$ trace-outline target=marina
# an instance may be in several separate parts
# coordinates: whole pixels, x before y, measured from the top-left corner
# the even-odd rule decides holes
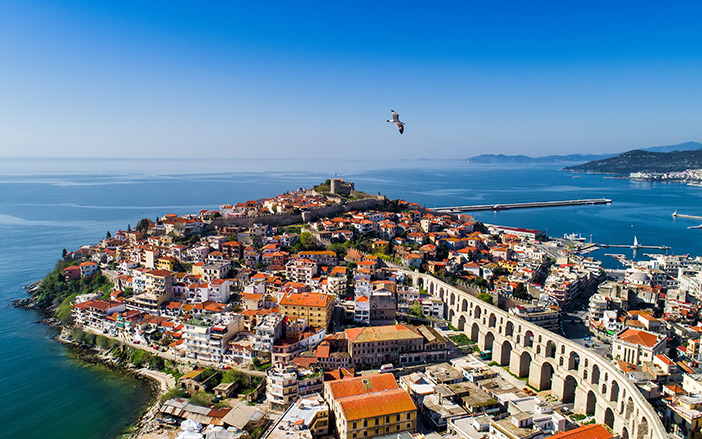
[[[597,250],[609,248],[628,248],[633,250],[646,249],[663,250],[667,253],[671,248],[670,246],[660,245],[643,245],[639,243],[638,238],[634,235],[634,241],[632,245],[622,244],[589,243],[579,248],[574,253],[581,254],[586,254]],[[606,256],[610,256],[616,258],[617,255],[606,254]]]

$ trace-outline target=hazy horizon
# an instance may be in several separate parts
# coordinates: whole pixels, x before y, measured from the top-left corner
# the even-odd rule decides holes
[[[372,2],[300,4],[274,1],[257,4],[149,1],[93,2],[82,0],[62,4],[35,0],[12,0],[0,3],[0,99],[0,157],[87,157],[299,159],[320,157],[331,160],[461,159],[485,153],[538,156],[574,154],[606,154],[702,139],[701,33],[697,20],[702,4],[686,1],[670,4],[596,1],[581,5],[567,2],[471,1],[428,6],[424,2],[382,3]],[[403,136],[387,121],[393,108],[406,124]]]

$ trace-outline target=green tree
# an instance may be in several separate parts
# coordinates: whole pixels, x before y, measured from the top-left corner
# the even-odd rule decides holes
[[[493,304],[493,298],[490,294],[486,292],[483,292],[479,294],[478,293],[477,298],[487,303],[492,304]]]
[[[109,349],[111,345],[110,340],[110,339],[102,335],[98,335],[95,342],[96,346],[101,349],[106,350],[104,349]]]
[[[136,227],[136,230],[142,233],[143,233],[147,231],[151,223],[150,219],[144,218],[139,221],[139,222]]]
[[[449,254],[449,250],[445,242],[442,241],[437,249],[436,258],[436,260],[441,261],[447,258]]]
[[[208,407],[212,404],[212,400],[214,397],[214,395],[204,392],[197,392],[190,397],[190,403],[194,404],[199,406]]]
[[[347,252],[347,249],[343,244],[339,243],[333,243],[327,247],[328,250],[333,251],[335,252],[338,258],[344,258]]]
[[[311,250],[317,247],[316,242],[313,235],[309,232],[302,232],[300,235],[299,241],[302,247],[306,250]]]
[[[422,317],[424,316],[422,304],[418,301],[416,301],[411,305],[410,312],[413,315],[418,317]]]
[[[71,331],[71,335],[74,341],[78,343],[83,343],[85,339],[85,333],[81,330],[77,328],[75,328]]]
[[[518,283],[513,292],[513,297],[514,297],[521,300],[530,300],[531,296],[528,292],[527,288],[524,283],[519,282],[521,283]]]
[[[106,239],[111,239],[112,236],[109,230],[108,230],[106,234]]]
[[[162,402],[164,402],[170,399],[177,398],[182,398],[188,396],[187,392],[183,389],[176,387],[173,388],[168,390],[161,398]]]

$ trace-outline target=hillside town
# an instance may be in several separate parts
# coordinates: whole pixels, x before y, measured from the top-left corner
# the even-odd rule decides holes
[[[698,184],[702,179],[702,169],[687,169],[683,171],[657,172],[633,172],[629,174],[629,178],[633,180],[650,181],[664,181],[685,182],[694,184]]]
[[[146,351],[177,366],[171,373],[176,382],[161,405],[150,433],[182,438],[394,438],[531,439],[622,438],[607,415],[602,423],[592,411],[578,412],[572,401],[565,402],[503,365],[491,349],[483,349],[449,310],[448,299],[413,282],[412,273],[428,274],[487,304],[506,310],[515,322],[524,321],[572,339],[571,327],[580,325],[585,333],[576,342],[615,365],[655,408],[666,427],[675,437],[692,438],[702,433],[702,379],[698,299],[702,293],[702,260],[685,255],[652,255],[647,262],[633,262],[624,270],[604,270],[600,261],[580,255],[574,242],[549,238],[541,231],[480,223],[468,215],[439,214],[414,203],[356,192],[354,184],[333,178],[312,189],[302,189],[266,199],[229,204],[191,214],[167,214],[109,234],[99,243],[64,252],[60,282],[86,285],[104,279],[94,291],[79,291],[65,298],[63,325]],[[578,321],[577,308],[587,304]]]

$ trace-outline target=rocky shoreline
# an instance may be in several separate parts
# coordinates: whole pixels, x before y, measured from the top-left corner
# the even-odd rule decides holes
[[[119,436],[124,439],[138,439],[162,427],[157,421],[160,398],[167,390],[164,378],[158,379],[159,372],[136,369],[130,365],[126,365],[114,360],[109,354],[94,347],[82,345],[71,339],[69,331],[61,326],[59,322],[54,319],[46,319],[43,323],[62,328],[61,333],[55,338],[61,343],[68,346],[75,358],[90,364],[98,364],[125,375],[129,375],[139,380],[149,382],[151,395],[149,402],[144,408],[137,420]]]
[[[135,423],[128,427],[119,437],[123,439],[140,439],[148,437],[163,427],[157,420],[160,403],[160,397],[168,391],[168,385],[163,373],[153,371],[136,369],[130,365],[126,365],[114,360],[108,353],[92,346],[88,346],[78,343],[71,338],[70,332],[54,315],[55,308],[42,306],[36,300],[36,293],[41,281],[37,281],[23,287],[31,297],[12,300],[11,304],[15,308],[38,311],[43,319],[34,321],[57,329],[59,332],[55,338],[58,342],[66,346],[74,357],[89,364],[98,364],[125,375],[130,375],[139,380],[149,383],[151,396],[149,402],[145,407]]]

